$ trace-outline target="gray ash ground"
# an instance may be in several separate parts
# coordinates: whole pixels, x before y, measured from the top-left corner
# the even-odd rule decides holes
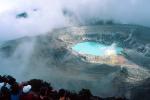
[[[46,80],[51,82],[54,87],[58,89],[61,88],[65,88],[70,90],[74,90],[78,91],[82,88],[86,88],[91,90],[93,94],[104,97],[113,96],[124,96],[128,98],[133,98],[131,99],[137,98],[139,93],[137,92],[139,87],[143,93],[143,95],[146,94],[144,89],[145,80],[149,82],[150,74],[150,28],[145,27],[141,26],[129,25],[101,25],[99,26],[85,26],[64,28],[60,29],[56,29],[51,32],[46,34],[33,37],[25,37],[14,40],[6,41],[0,45],[0,74],[8,74],[12,75],[21,81],[26,80],[33,78],[38,78]],[[91,63],[85,60],[84,56],[78,54],[74,52],[70,47],[75,44],[84,41],[92,41],[109,45],[115,43],[126,50],[123,53],[125,58],[139,66],[136,67],[112,66],[111,65],[95,63]]]

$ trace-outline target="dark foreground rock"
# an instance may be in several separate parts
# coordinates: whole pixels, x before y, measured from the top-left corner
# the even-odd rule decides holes
[[[15,81],[17,80],[11,76],[7,75],[3,76],[0,76],[0,100],[127,100],[126,98],[120,97],[110,97],[102,98],[98,96],[94,96],[89,89],[82,89],[78,92],[69,91],[64,89],[55,90],[51,85],[51,84],[45,81],[38,79],[34,79],[27,81],[19,83]]]

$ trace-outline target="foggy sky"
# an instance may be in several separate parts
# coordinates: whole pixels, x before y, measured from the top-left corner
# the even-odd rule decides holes
[[[149,3],[150,5],[150,0],[12,0],[0,0],[0,41],[17,38],[19,37],[26,36],[41,34],[43,34],[50,31],[54,28],[57,28],[75,25],[79,22],[80,23],[84,23],[89,20],[102,19],[104,20],[111,19],[117,22],[127,24],[136,24],[140,25],[149,26],[150,28],[150,13],[149,9],[150,9]],[[22,18],[16,19],[16,15],[23,12],[27,12],[28,16],[28,18]],[[62,12],[64,8],[71,12],[72,16],[71,20],[68,16],[64,16]]]

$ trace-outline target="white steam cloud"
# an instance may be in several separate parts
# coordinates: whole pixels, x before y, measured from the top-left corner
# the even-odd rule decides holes
[[[36,35],[38,34],[45,33],[52,30],[54,28],[64,27],[72,25],[76,25],[76,23],[86,23],[86,21],[91,20],[96,20],[105,19],[103,20],[111,19],[115,21],[116,22],[130,24],[137,24],[146,26],[150,26],[150,15],[149,8],[150,0],[12,0],[0,0],[0,39],[1,41],[5,40],[12,39],[24,36]],[[21,13],[23,12],[27,12],[28,16],[27,18],[22,18],[16,19],[16,15]],[[72,18],[68,18],[68,16],[64,16],[63,11],[64,9],[70,12],[69,13],[68,15]]]

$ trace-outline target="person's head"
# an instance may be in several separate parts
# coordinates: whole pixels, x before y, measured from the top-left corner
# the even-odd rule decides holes
[[[32,87],[32,91],[37,92],[39,92],[42,85],[42,83],[43,81],[39,79],[33,79],[29,81],[28,80],[28,85],[29,83]]]
[[[7,76],[8,82],[11,86],[12,85],[16,83],[16,79],[13,77],[9,75]]]
[[[8,83],[8,80],[6,75],[5,75],[1,77],[2,81],[6,83]]]
[[[23,89],[23,93],[29,93],[31,90],[32,86],[30,85],[26,85],[28,86],[24,86]]]
[[[82,89],[79,93],[79,95],[83,98],[90,98],[92,95],[90,91],[91,90],[86,89]]]
[[[62,89],[60,89],[58,93],[59,97],[65,97],[66,95],[66,90]]]

